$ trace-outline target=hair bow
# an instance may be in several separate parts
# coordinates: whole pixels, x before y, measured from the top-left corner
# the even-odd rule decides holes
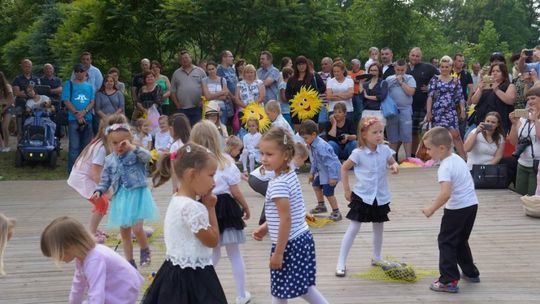
[[[376,117],[371,117],[364,121],[362,125],[362,129],[364,129],[368,128],[373,125],[381,121]]]
[[[114,131],[121,130],[125,130],[129,132],[130,131],[130,127],[128,124],[124,123],[118,123],[107,127],[105,130],[105,134],[108,135],[112,132]]]
[[[170,158],[171,160],[175,160],[177,156],[177,152],[175,151],[171,152],[170,153]]]

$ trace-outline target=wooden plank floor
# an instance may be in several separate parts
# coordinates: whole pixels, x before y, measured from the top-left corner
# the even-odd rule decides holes
[[[334,271],[341,240],[348,225],[347,220],[313,230],[317,247],[317,286],[331,303],[484,303],[488,302],[511,303],[538,303],[540,299],[540,220],[524,216],[518,195],[508,190],[482,190],[477,192],[481,203],[474,230],[471,237],[471,247],[483,281],[479,284],[461,283],[461,293],[453,295],[436,293],[427,289],[433,277],[422,279],[412,284],[390,283],[351,277],[335,278]],[[73,265],[62,265],[58,267],[40,254],[39,237],[44,226],[57,216],[68,215],[75,217],[86,223],[90,213],[90,205],[82,199],[62,181],[46,181],[32,182],[21,181],[17,182],[0,182],[0,211],[19,220],[14,238],[7,247],[5,259],[7,276],[0,278],[0,303],[66,303],[71,281]],[[427,220],[420,212],[420,208],[430,202],[439,190],[435,179],[436,169],[403,169],[399,175],[390,177],[390,185],[393,196],[391,219],[385,226],[383,254],[428,270],[437,270],[438,254],[436,239],[442,211]],[[253,295],[253,303],[270,303],[268,261],[269,241],[257,242],[249,238],[242,250],[246,266],[247,288]],[[350,253],[347,266],[350,274],[368,271],[372,247],[371,224],[363,226]],[[235,291],[229,262],[223,249],[223,258],[217,267],[217,271],[230,303],[234,303]],[[262,206],[262,198],[243,183],[242,188],[252,210],[253,219],[249,221],[246,231],[250,233],[255,226]],[[162,261],[164,247],[159,239],[153,243],[154,255],[152,266],[142,270],[146,273],[157,269]],[[154,191],[155,198],[163,216],[168,202],[170,184]],[[307,182],[307,175],[300,175],[308,210],[313,206],[315,198]],[[347,208],[342,193],[342,187],[338,187],[336,194],[342,210],[346,212]],[[303,303],[299,299],[290,303]]]

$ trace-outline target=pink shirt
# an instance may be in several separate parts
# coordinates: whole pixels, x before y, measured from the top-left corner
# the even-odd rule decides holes
[[[76,259],[76,265],[69,300],[69,304],[76,304],[83,303],[84,293],[87,289],[87,304],[121,304],[135,303],[139,295],[139,291],[144,280],[137,270],[132,266],[122,257],[107,246],[98,244],[95,248],[90,251],[83,262]]]

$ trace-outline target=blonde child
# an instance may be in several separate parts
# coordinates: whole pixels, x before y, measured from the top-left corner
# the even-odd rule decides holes
[[[340,221],[342,218],[334,192],[337,184],[340,179],[340,172],[341,164],[332,147],[328,143],[318,136],[318,126],[314,121],[307,119],[302,122],[299,128],[299,134],[303,139],[311,148],[311,168],[309,180],[313,187],[318,203],[316,207],[309,212],[315,214],[328,212],[323,199],[326,197],[332,209],[332,211],[328,218],[334,221]]]
[[[389,205],[391,197],[388,187],[387,174],[388,168],[394,175],[398,173],[398,165],[393,156],[395,152],[383,143],[384,137],[384,126],[378,118],[369,116],[361,119],[358,129],[358,148],[354,149],[348,159],[342,164],[341,171],[345,197],[349,203],[350,212],[345,216],[350,220],[350,224],[343,238],[336,270],[336,276],[341,277],[346,276],[346,260],[350,249],[360,229],[363,222],[373,222],[373,253],[371,263],[374,267],[382,264],[381,252],[383,237],[383,223],[389,220],[387,215],[390,210]],[[349,184],[349,172],[353,168],[356,181],[352,191]]]
[[[137,270],[130,266],[128,262],[107,246],[96,244],[92,236],[81,223],[70,217],[64,216],[53,220],[44,230],[41,236],[41,250],[44,256],[50,257],[57,263],[64,262],[68,263],[75,260],[75,271],[69,297],[69,303],[133,303],[137,301],[140,289],[144,280]],[[83,302],[86,293],[87,300]]]
[[[169,118],[165,115],[161,115],[158,120],[159,124],[159,132],[156,133],[155,138],[155,143],[154,148],[160,153],[169,152],[171,146],[173,141],[170,133]]]
[[[191,130],[190,122],[188,118],[185,114],[181,113],[177,113],[170,116],[169,117],[170,133],[173,141],[171,145],[169,150],[171,153],[179,150],[184,144],[188,142]],[[175,193],[177,190],[177,184],[176,175],[172,173],[171,181],[172,179],[172,193]]]
[[[152,129],[152,125],[151,121],[143,118],[139,118],[136,122],[135,126],[137,131],[134,134],[133,139],[135,144],[140,146],[147,150],[152,150],[152,137],[151,133]]]
[[[215,186],[211,193],[217,196],[216,212],[220,233],[220,239],[219,246],[215,247],[213,251],[213,264],[217,265],[221,256],[221,247],[224,246],[232,266],[233,275],[236,285],[237,299],[237,303],[248,303],[251,298],[250,293],[245,290],[245,268],[239,245],[245,242],[245,235],[243,230],[245,226],[244,220],[248,220],[250,216],[250,210],[239,186],[241,179],[241,174],[234,161],[231,157],[221,151],[219,144],[219,134],[217,129],[214,124],[205,119],[194,126],[191,133],[190,142],[201,145],[207,148],[215,155],[218,162],[218,168],[214,176]]]
[[[291,169],[290,164],[295,154],[293,138],[288,132],[281,128],[271,128],[263,137],[259,145],[262,153],[262,162],[265,170],[275,172],[275,177],[269,182],[265,202],[265,212],[267,221],[256,229],[252,235],[255,240],[261,241],[265,235],[269,233],[272,242],[271,255],[269,263],[271,278],[271,285],[272,303],[287,303],[288,299],[300,297],[310,303],[329,303],[315,287],[316,264],[315,251],[315,243],[305,220],[306,214],[300,184],[295,171]]]
[[[473,228],[478,208],[478,200],[475,192],[473,180],[466,163],[461,157],[453,153],[453,137],[446,128],[436,127],[429,130],[423,137],[423,141],[431,158],[436,161],[440,161],[440,165],[437,173],[440,186],[440,192],[431,205],[422,209],[423,214],[428,218],[434,214],[440,207],[445,206],[438,237],[440,277],[430,285],[430,289],[434,291],[455,293],[459,291],[460,267],[462,271],[461,278],[473,283],[480,282],[479,272],[474,263],[468,240]]]
[[[256,162],[260,163],[260,153],[257,147],[262,135],[259,131],[259,121],[255,118],[249,118],[247,122],[248,133],[244,135],[243,140],[243,144],[244,148],[240,157],[243,167],[243,171],[247,176],[248,170],[248,159],[249,161],[249,173],[255,169],[255,164]]]
[[[11,239],[13,234],[16,221],[15,219],[6,217],[4,214],[0,213],[0,276],[6,275],[4,268],[4,259],[3,261],[5,251],[7,244],[7,242]]]
[[[101,120],[98,133],[88,146],[81,152],[74,165],[67,181],[68,185],[75,190],[84,198],[88,200],[93,206],[89,227],[90,231],[99,243],[104,243],[107,237],[107,234],[98,229],[100,222],[107,212],[109,204],[108,195],[104,194],[101,198],[94,200],[90,200],[100,180],[103,167],[105,162],[105,158],[109,152],[106,143],[105,129],[109,124],[122,123],[128,123],[127,118],[121,114],[113,114]]]
[[[151,157],[148,151],[132,143],[133,137],[127,124],[114,124],[106,128],[107,141],[112,153],[106,157],[100,183],[90,199],[98,199],[112,186],[113,190],[108,219],[108,226],[112,228],[119,226],[123,245],[124,254],[129,262],[136,267],[133,257],[133,249],[131,237],[132,228],[141,248],[140,253],[140,266],[151,264],[151,254],[146,235],[143,229],[143,220],[157,220],[160,215],[147,185],[146,174],[146,166]]]
[[[243,144],[239,137],[234,135],[229,135],[225,141],[225,145],[224,152],[230,156],[234,159],[236,159],[240,153],[243,147]]]
[[[200,145],[188,143],[176,152],[165,155],[159,162],[153,177],[153,185],[157,187],[169,180],[172,174],[176,174],[178,183],[178,191],[172,198],[168,206],[164,223],[164,239],[166,247],[166,258],[147,291],[142,303],[146,304],[167,303],[227,303],[224,293],[212,263],[212,248],[219,245],[219,230],[215,207],[217,200],[212,191],[214,184],[213,177],[218,166],[216,156]],[[202,204],[196,200],[202,196]]]
[[[291,126],[281,113],[281,110],[279,102],[275,100],[270,100],[265,106],[265,111],[269,118],[272,123],[271,122],[271,127],[278,126],[276,127],[281,127],[285,129],[291,133],[291,135],[294,135],[294,132]]]

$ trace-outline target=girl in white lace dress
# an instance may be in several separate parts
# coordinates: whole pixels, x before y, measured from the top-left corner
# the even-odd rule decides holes
[[[215,155],[204,147],[191,143],[185,145],[176,152],[165,155],[158,164],[158,168],[153,177],[153,183],[156,188],[170,179],[172,170],[171,163],[179,183],[177,193],[172,198],[166,213],[164,224],[164,238],[166,246],[166,260],[158,271],[152,284],[147,290],[142,303],[148,304],[153,303],[228,303],[212,263],[212,248],[219,244],[219,230],[215,210],[217,199],[211,192],[214,185],[214,177],[218,164]],[[202,198],[202,203],[197,201],[198,196]]]
[[[244,220],[249,219],[250,213],[247,202],[242,193],[239,186],[241,179],[241,174],[233,159],[227,154],[221,152],[220,143],[220,136],[216,126],[211,122],[207,120],[203,120],[195,125],[191,131],[190,142],[202,145],[207,148],[215,155],[218,162],[218,168],[214,177],[215,186],[211,193],[217,196],[217,202],[215,207],[220,233],[220,239],[219,246],[215,247],[213,251],[213,264],[217,265],[221,256],[221,247],[225,247],[230,262],[232,266],[232,272],[236,285],[236,292],[237,294],[236,303],[241,304],[247,303],[251,300],[251,296],[249,292],[245,290],[245,266],[240,250],[240,244],[245,243],[245,238],[244,229],[245,225]]]

